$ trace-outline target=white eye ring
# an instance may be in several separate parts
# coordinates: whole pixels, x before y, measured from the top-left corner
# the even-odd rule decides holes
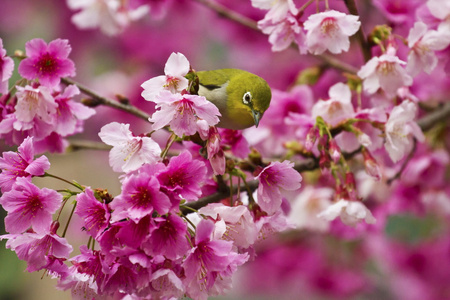
[[[251,103],[252,97],[252,96],[250,92],[246,92],[243,96],[243,103],[247,105]]]

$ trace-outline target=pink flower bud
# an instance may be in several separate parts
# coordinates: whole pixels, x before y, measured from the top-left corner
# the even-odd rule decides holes
[[[305,144],[305,148],[307,151],[311,151],[317,139],[318,135],[318,131],[316,127],[312,127],[307,134]]]
[[[341,151],[338,145],[337,144],[335,139],[331,139],[329,142],[329,147],[328,152],[334,163],[338,163],[341,155]]]
[[[354,201],[358,200],[356,188],[356,184],[354,176],[355,175],[351,172],[347,172],[345,175],[345,186],[348,193],[349,199]]]
[[[381,174],[378,163],[376,161],[370,153],[366,148],[362,148],[362,155],[363,153],[365,167],[366,173],[378,181],[381,179]]]

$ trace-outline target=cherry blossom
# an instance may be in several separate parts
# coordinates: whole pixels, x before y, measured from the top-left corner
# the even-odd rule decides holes
[[[113,36],[121,33],[130,22],[141,18],[149,12],[149,5],[142,5],[135,8],[128,7],[125,3],[118,0],[86,0],[82,1],[76,0],[67,0],[67,4],[71,10],[81,10],[71,17],[71,22],[81,29],[88,29],[99,28],[105,35]]]
[[[157,130],[169,125],[175,134],[180,137],[184,135],[194,135],[199,129],[197,123],[198,118],[204,120],[211,126],[217,124],[221,115],[217,107],[202,96],[185,94],[174,94],[168,91],[163,91],[153,100],[157,105],[155,106],[161,110],[155,112],[149,120],[153,123],[153,130]]]
[[[61,205],[62,197],[60,194],[53,190],[46,188],[41,189],[34,185],[29,179],[22,177],[18,177],[11,190],[3,194],[0,198],[0,203],[8,213],[5,219],[5,227],[8,232],[13,233],[22,233],[30,227],[38,233],[48,232],[52,221],[52,216]]]
[[[385,147],[391,159],[396,162],[405,156],[412,146],[412,138],[414,137],[418,139],[418,141],[424,141],[424,136],[420,128],[414,121],[416,114],[416,104],[409,101],[405,101],[393,108],[390,114],[385,126],[386,138]]]
[[[12,58],[6,55],[6,51],[3,47],[3,41],[0,37],[0,94],[4,94],[8,92],[8,83],[14,69],[14,62]]]
[[[273,214],[280,208],[282,200],[282,191],[287,190],[296,190],[300,188],[302,179],[301,175],[293,169],[294,164],[287,161],[281,162],[272,162],[259,173],[255,178],[260,181],[257,192],[258,198],[258,203],[264,211],[265,211],[269,214]]]
[[[375,224],[376,220],[372,214],[362,202],[358,201],[350,201],[342,199],[328,207],[317,215],[317,217],[322,218],[328,221],[331,221],[339,217],[344,224],[350,226],[354,226],[358,223],[363,220],[368,224]]]
[[[327,231],[329,227],[329,222],[317,217],[316,215],[331,205],[331,200],[334,193],[333,189],[329,188],[314,188],[309,186],[304,188],[293,201],[291,210],[289,214],[288,220],[292,223],[299,229],[303,228],[323,232]]]
[[[20,62],[18,70],[20,75],[31,80],[37,78],[42,85],[52,88],[59,84],[61,77],[70,76],[75,76],[75,67],[72,60],[68,59],[71,49],[68,40],[58,39],[51,41],[48,45],[43,39],[33,39],[25,44],[27,58]]]
[[[398,58],[395,54],[395,50],[391,47],[386,53],[378,57],[374,57],[361,67],[357,74],[363,79],[363,87],[366,92],[370,94],[374,94],[381,88],[389,98],[395,96],[398,89],[404,86],[411,86],[413,81],[412,77],[408,75],[403,67],[406,63]]]
[[[234,246],[245,248],[249,248],[256,240],[258,236],[258,229],[247,207],[242,205],[234,207],[227,206],[217,203],[213,203],[200,209],[199,213],[212,218],[216,221],[216,234],[214,234],[224,240],[233,241]]]
[[[161,91],[167,90],[173,93],[180,93],[188,87],[188,81],[185,77],[188,72],[190,68],[190,64],[186,57],[181,53],[172,53],[169,57],[165,65],[164,71],[165,75],[158,76],[150,79],[144,82],[141,86],[144,90],[141,95],[145,99],[148,101],[154,101]]]
[[[269,35],[269,41],[272,45],[272,51],[281,51],[287,49],[294,41],[298,46],[301,54],[306,54],[307,50],[305,44],[305,34],[303,28],[296,17],[289,12],[285,17],[277,21],[277,19],[269,18],[269,14],[262,20],[258,21],[258,28],[265,34]]]
[[[203,162],[193,159],[189,151],[183,151],[180,155],[171,158],[165,170],[161,171],[156,175],[160,183],[162,189],[166,191],[166,192],[179,200],[184,199],[188,201],[196,201],[201,194],[200,187],[203,183],[205,179],[207,170]]]
[[[136,222],[136,223],[145,216],[150,215],[155,211],[160,214],[164,214],[168,212],[171,206],[169,198],[167,195],[160,191],[160,185],[156,177],[143,173],[132,175],[124,180],[121,194],[115,198],[110,204],[110,206],[113,210],[112,217],[112,221],[118,221],[124,218],[129,218]]]
[[[19,259],[23,260],[27,262],[27,271],[31,272],[38,271],[44,268],[49,268],[53,261],[53,259],[58,259],[65,260],[69,258],[69,255],[73,249],[66,239],[61,237],[56,234],[55,229],[52,229],[51,232],[40,232],[42,233],[27,232],[20,234],[9,234],[0,236],[0,239],[9,239],[5,247],[17,252]]]
[[[75,210],[75,214],[79,215],[83,219],[84,227],[89,234],[95,238],[105,230],[109,226],[110,214],[110,210],[107,204],[101,202],[95,198],[94,192],[88,186],[84,192],[77,195],[77,206]]]
[[[55,126],[54,131],[62,136],[71,135],[75,133],[79,130],[80,122],[89,118],[95,114],[95,110],[73,100],[74,96],[79,94],[80,92],[77,86],[73,85],[68,85],[62,93],[54,97],[57,107],[55,115],[54,114]]]
[[[13,151],[4,152],[0,160],[0,167],[1,171],[0,176],[0,188],[2,193],[10,191],[17,178],[22,177],[30,179],[33,176],[39,176],[44,175],[45,171],[50,168],[50,163],[45,155],[34,160],[34,155],[33,138],[28,136],[18,148],[18,152],[11,152]]]
[[[353,106],[351,102],[351,93],[350,89],[347,84],[341,83],[337,83],[330,88],[328,93],[330,98],[327,100],[319,100],[312,108],[311,114],[314,119],[320,116],[328,123],[332,126],[336,126],[340,122],[346,119],[354,117],[355,113]]]
[[[109,158],[109,162],[114,171],[119,172],[129,172],[137,169],[146,163],[154,163],[159,161],[161,150],[158,144],[150,138],[148,137],[133,136],[132,132],[129,129],[130,124],[121,124],[116,122],[112,122],[102,127],[99,136],[104,143],[113,146],[110,152]]]
[[[321,54],[327,50],[335,54],[341,53],[343,51],[348,51],[350,46],[349,37],[356,33],[360,27],[359,17],[354,15],[349,15],[333,10],[310,15],[304,24],[304,27],[307,32],[306,37],[306,44],[308,48],[308,51],[316,55]]]
[[[208,297],[208,293],[216,294],[214,291],[220,287],[224,280],[228,279],[235,270],[237,266],[241,265],[248,259],[247,255],[232,252],[232,242],[228,241],[211,239],[214,228],[214,223],[209,220],[202,220],[197,226],[194,247],[188,253],[183,265],[185,269],[185,273],[186,277],[184,282],[188,296],[195,299],[206,300]]]
[[[426,73],[430,74],[436,66],[438,62],[438,59],[435,54],[436,51],[445,49],[450,43],[450,33],[446,30],[428,30],[427,25],[422,22],[416,22],[409,32],[408,39],[408,45],[411,49],[408,57],[408,61],[406,69],[412,76],[415,76],[423,70]]]

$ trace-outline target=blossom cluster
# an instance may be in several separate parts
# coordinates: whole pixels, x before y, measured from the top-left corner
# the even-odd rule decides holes
[[[42,271],[58,280],[57,288],[70,291],[74,299],[203,299],[232,292],[237,285],[238,296],[293,298],[376,298],[387,288],[393,299],[444,299],[447,294],[449,240],[450,190],[448,186],[449,144],[448,115],[450,28],[450,8],[446,0],[398,1],[395,7],[385,0],[375,0],[369,5],[357,3],[361,15],[350,1],[333,2],[280,0],[227,1],[226,5],[206,4],[220,15],[259,31],[260,38],[249,38],[248,32],[217,22],[217,38],[225,38],[230,51],[245,64],[253,66],[273,84],[271,104],[258,126],[242,130],[220,129],[221,110],[198,93],[198,76],[186,56],[173,50],[176,41],[198,55],[216,48],[220,41],[203,50],[200,38],[188,36],[217,15],[203,16],[191,24],[177,17],[195,13],[197,3],[137,0],[66,1],[72,15],[70,29],[98,29],[117,50],[126,69],[154,75],[160,67],[165,74],[145,80],[124,76],[98,85],[111,90],[124,86],[142,102],[120,95],[111,101],[67,78],[76,76],[72,50],[68,40],[58,38],[48,43],[38,38],[25,43],[25,50],[8,55],[0,38],[0,139],[18,147],[17,151],[5,151],[0,158],[0,204],[5,211],[6,247],[27,263],[27,272]],[[79,183],[52,174],[50,161],[42,152],[65,152],[71,136],[90,131],[104,143],[95,147],[109,150],[109,166],[119,182],[120,191],[116,195],[86,182]],[[101,110],[93,110],[102,101],[147,121],[142,127],[111,114],[100,116],[100,130],[85,127],[83,122]],[[148,15],[181,23],[183,34],[174,35],[159,25],[134,22]],[[58,190],[39,186],[36,176],[61,180],[68,188]],[[154,43],[157,29],[163,31],[164,42]],[[436,119],[418,118],[442,110]],[[92,98],[81,103],[77,99],[82,92]],[[323,61],[320,65],[311,65],[310,57]],[[264,58],[273,58],[272,65],[261,63]],[[378,274],[393,274],[387,281]],[[169,56],[163,69],[158,63]],[[15,64],[20,78],[13,76]],[[67,221],[65,212],[73,210]],[[233,47],[245,45],[239,52]]]
[[[79,191],[66,190],[66,197],[54,190],[37,187],[31,180],[37,176],[48,176],[49,161],[45,155],[35,159],[35,135],[28,136],[21,144],[17,152],[4,152],[0,162],[1,192],[0,203],[8,213],[4,223],[9,234],[0,237],[8,240],[6,247],[18,253],[19,258],[28,262],[27,270],[31,272],[45,269],[59,280],[58,287],[71,290],[74,297],[120,296],[128,295],[175,298],[186,294],[195,299],[205,299],[210,295],[222,294],[231,287],[231,275],[249,259],[253,245],[264,236],[290,227],[281,211],[283,191],[300,189],[301,176],[288,161],[272,163],[260,169],[255,179],[261,182],[258,189],[258,205],[254,200],[248,205],[211,204],[198,210],[197,219],[189,220],[182,211],[186,204],[208,194],[208,185],[218,185],[207,181],[208,177],[217,172],[210,148],[222,151],[219,132],[214,126],[218,121],[219,110],[204,98],[187,92],[189,82],[185,77],[190,67],[185,55],[173,53],[169,58],[164,75],[150,79],[143,84],[143,96],[155,103],[158,109],[150,119],[154,132],[167,126],[180,138],[198,133],[205,139],[206,157],[198,156],[197,148],[186,150],[168,159],[166,155],[170,145],[164,150],[149,136],[133,136],[128,124],[113,122],[103,126],[99,134],[103,142],[112,146],[110,153],[110,164],[113,170],[121,173],[122,193],[114,197],[105,191],[75,184]],[[85,232],[99,245],[99,249],[82,245],[80,255],[70,257],[73,248],[66,238],[58,234],[59,216],[53,221],[53,214],[59,213],[71,196],[76,196],[75,214],[81,218]],[[232,144],[233,152],[242,156],[242,136],[231,132],[224,134],[224,143]],[[44,101],[32,107],[48,111]],[[216,145],[209,147],[210,131],[214,137]]]
[[[66,137],[82,132],[84,121],[95,114],[95,110],[85,106],[78,102],[74,101],[74,97],[80,94],[79,88],[74,85],[69,85],[64,88],[60,86],[61,78],[68,76],[75,76],[75,67],[73,61],[68,57],[72,49],[67,40],[57,39],[47,44],[44,40],[38,38],[28,41],[25,46],[26,52],[18,67],[18,72],[24,78],[19,84],[15,85],[12,90],[7,90],[8,82],[14,68],[14,63],[11,57],[7,57],[0,38],[0,45],[2,53],[2,84],[6,87],[1,90],[0,106],[2,113],[0,120],[0,137],[11,144],[19,145],[27,136],[32,136],[34,145],[37,151],[41,153],[46,151],[55,152],[64,152],[68,144]]]

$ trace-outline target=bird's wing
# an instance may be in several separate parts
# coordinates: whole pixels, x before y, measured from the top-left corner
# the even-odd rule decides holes
[[[234,71],[233,69],[220,69],[222,70],[205,71],[201,71],[197,72],[198,78],[199,76],[199,81],[200,85],[201,85],[209,90],[212,90],[217,89],[223,86],[229,79],[232,75]]]

